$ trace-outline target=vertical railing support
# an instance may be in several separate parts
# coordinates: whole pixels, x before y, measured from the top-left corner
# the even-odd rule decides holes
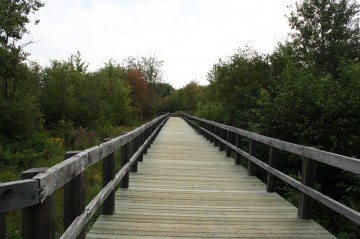
[[[228,129],[226,136],[226,141],[229,143],[231,143],[232,139],[231,133]],[[226,146],[226,155],[227,157],[231,157],[232,149],[228,146]]]
[[[144,142],[148,139],[149,135],[148,131],[149,133],[149,128],[148,128],[144,131],[143,136],[144,134]],[[147,144],[146,147],[144,149],[143,154],[147,154],[147,150],[148,146]]]
[[[198,123],[201,128],[205,128],[205,126],[204,122],[200,121],[198,121]],[[199,128],[199,133],[204,137],[206,137],[206,135],[205,131],[204,131],[200,129]]]
[[[22,239],[55,239],[55,230],[54,207],[54,201],[53,196],[49,196],[45,201],[40,204],[34,206],[28,207],[21,209],[22,217]],[[23,172],[21,175],[21,179],[30,179],[40,173],[44,172],[47,168],[34,168]]]
[[[315,187],[316,177],[316,161],[313,160],[308,158],[303,158],[302,171],[302,178],[301,180],[302,184],[310,187],[313,188]],[[298,211],[298,217],[302,219],[311,219],[312,217],[313,199],[309,196],[301,192],[300,193],[300,197]]]
[[[153,125],[148,129],[150,129],[149,134],[150,137],[151,135],[154,131],[155,127],[154,129],[155,126]],[[151,145],[154,141],[155,137],[154,137],[149,141],[148,148],[151,148]]]
[[[270,147],[269,156],[269,166],[276,169],[278,165],[278,149],[274,148],[275,147]],[[275,190],[275,176],[269,172],[267,172],[267,184],[266,191],[269,192],[274,192]]]
[[[138,148],[140,148],[144,142],[145,140],[144,136],[144,132],[140,134],[139,137]],[[144,151],[142,151],[138,158],[138,161],[141,162],[143,161],[143,155]]]
[[[241,149],[242,141],[242,139],[240,135],[236,134],[236,147],[240,149]],[[237,165],[241,165],[241,159],[242,157],[240,153],[236,152],[235,159],[235,164]]]
[[[138,148],[138,137],[135,138],[130,142],[131,146],[131,153],[130,158],[134,155]],[[137,158],[131,167],[131,172],[137,172],[138,170],[138,160]]]
[[[82,172],[74,178],[64,186],[64,231],[71,225],[75,218],[83,213],[85,209],[85,192],[86,188],[85,181],[86,177],[85,172]],[[82,151],[71,151],[64,154],[64,160],[66,160],[77,154]],[[85,230],[84,228],[77,238],[80,239],[85,239]]]
[[[250,160],[248,160],[248,175],[251,176],[255,176],[256,170],[256,164],[254,163]],[[252,140],[250,140],[249,147],[249,154],[254,157],[256,157],[256,142]]]
[[[113,152],[103,159],[103,187],[105,187],[109,182],[115,178],[115,152]],[[115,191],[112,191],[107,198],[103,204],[102,209],[102,213],[107,215],[111,215],[115,213]],[[108,139],[104,139],[104,143],[112,139],[110,138],[106,138]]]
[[[221,139],[225,139],[226,131],[224,129],[220,128],[220,137]],[[219,142],[219,151],[224,151],[225,149],[225,144],[224,144],[221,142]]]
[[[0,239],[6,239],[6,213],[0,213]]]
[[[130,143],[126,143],[128,144],[123,145],[121,149],[121,168],[129,162],[130,156],[129,158],[130,152]],[[121,181],[121,188],[128,188],[129,186],[129,172],[127,172]]]
[[[205,129],[209,131],[210,131],[210,129],[211,125],[208,123],[204,124],[206,125]],[[206,136],[207,140],[209,140],[211,139],[211,137],[209,133],[206,133],[207,138]]]
[[[214,129],[214,133],[217,137],[218,136],[220,135],[219,130],[220,130],[217,126],[213,126],[215,127]],[[218,147],[220,142],[219,141],[219,140],[215,138],[214,141],[214,146],[217,147]]]
[[[214,133],[214,127],[211,123],[210,126],[209,131],[212,133]],[[213,143],[214,141],[214,137],[212,136],[210,136],[210,142]]]

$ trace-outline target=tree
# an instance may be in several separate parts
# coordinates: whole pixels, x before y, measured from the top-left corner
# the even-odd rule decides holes
[[[113,125],[117,125],[130,124],[133,117],[133,112],[130,103],[131,99],[130,98],[131,89],[126,81],[126,69],[119,64],[112,60],[109,60],[105,65],[105,66],[95,73],[95,77],[99,77],[101,84],[101,91],[100,106],[104,113],[105,122]]]
[[[131,104],[136,112],[138,118],[141,120],[145,114],[145,113],[147,102],[150,96],[149,95],[150,91],[148,82],[146,81],[145,80],[143,75],[141,71],[137,69],[128,69],[127,72],[127,76],[126,78],[131,88]]]
[[[29,14],[38,11],[44,4],[38,0],[19,1],[13,0],[0,0],[0,76],[2,84],[2,95],[4,99],[7,99],[14,96],[17,88],[18,75],[17,74],[17,69],[20,63],[26,59],[27,54],[22,51],[24,47],[31,42],[22,45],[18,45],[19,42],[25,34],[29,33],[25,25],[30,22]],[[40,21],[36,20],[36,24]]]
[[[208,97],[203,97],[200,101],[201,106],[214,111],[207,114],[218,117],[222,113],[221,121],[227,124],[247,129],[250,123],[255,120],[253,110],[256,106],[257,99],[262,88],[267,87],[268,82],[267,77],[269,73],[269,66],[265,56],[260,54],[251,48],[247,48],[243,49],[239,49],[234,55],[230,57],[228,61],[221,61],[213,66],[213,67],[208,74],[208,81],[211,82],[203,94]],[[198,108],[198,112],[201,112],[202,115],[207,115],[202,108]],[[216,107],[209,106],[210,103],[216,106]]]
[[[35,64],[28,66],[23,62],[27,56],[23,49],[29,42],[19,46],[19,42],[25,34],[29,33],[25,25],[30,22],[29,14],[37,12],[44,4],[40,1],[36,0],[23,1],[7,0],[0,0],[0,82],[1,86],[0,97],[0,107],[1,111],[0,118],[0,134],[9,138],[20,137],[29,137],[36,131],[42,128],[42,116],[40,112],[38,98],[40,87],[40,67]],[[36,25],[39,22],[35,21]]]
[[[162,79],[162,72],[161,68],[162,68],[163,61],[159,61],[154,58],[156,57],[142,57],[138,59],[130,57],[126,60],[127,65],[131,68],[140,70],[145,80],[149,85],[149,100],[148,98],[145,114],[145,116],[149,118],[154,116],[158,110],[159,104],[159,98],[156,91],[156,87],[158,83],[161,83]]]
[[[306,0],[296,3],[296,12],[292,11],[288,19],[290,27],[295,31],[291,35],[295,49],[300,60],[307,63],[313,64],[322,71],[333,74],[337,73],[340,61],[343,57],[356,61],[360,61],[360,37],[359,20],[358,16],[359,10],[359,5],[353,0]]]
[[[198,83],[197,81],[192,81],[186,85],[183,89],[183,109],[192,114],[196,112],[198,103],[202,93],[203,89]]]

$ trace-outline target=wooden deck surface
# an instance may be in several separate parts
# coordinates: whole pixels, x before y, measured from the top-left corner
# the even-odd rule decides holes
[[[112,215],[101,215],[88,234],[87,238],[186,238],[336,238],[312,220],[302,220],[297,218],[297,209],[285,200],[275,193],[266,193],[264,184],[255,177],[247,176],[246,170],[241,166],[236,166],[233,159],[225,157],[225,152],[219,152],[217,147],[196,133],[186,122],[179,118],[170,118],[144,158],[144,162],[139,162],[139,171],[130,175],[130,189],[120,189],[116,194],[116,213]]]

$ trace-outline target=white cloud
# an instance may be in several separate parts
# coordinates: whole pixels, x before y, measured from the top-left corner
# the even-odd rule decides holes
[[[130,56],[137,57],[153,55],[159,60],[164,60],[164,72],[165,80],[176,87],[181,87],[190,81],[196,79],[202,84],[206,84],[205,75],[219,58],[223,59],[234,53],[235,49],[249,44],[259,51],[265,53],[270,53],[278,41],[284,38],[289,29],[284,15],[288,12],[286,5],[294,4],[295,0],[250,0],[199,0],[195,1],[183,0],[86,0],[50,0],[45,2],[45,6],[33,18],[42,20],[38,26],[28,25],[33,37],[41,41],[28,47],[26,50],[31,53],[31,59],[45,65],[52,59],[66,59],[78,50],[82,53],[83,59],[90,64],[90,68],[94,70],[102,66],[104,62],[111,58],[120,61]]]

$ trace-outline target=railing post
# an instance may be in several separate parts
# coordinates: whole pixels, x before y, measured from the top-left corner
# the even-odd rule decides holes
[[[195,125],[199,125],[197,126],[202,127],[202,122],[198,120],[195,120]],[[203,135],[204,135],[203,131],[200,129],[196,130],[197,128],[193,128],[197,131],[198,134]]]
[[[150,129],[149,136],[154,132],[154,125],[153,125],[148,129]],[[156,137],[154,137],[149,141],[148,148],[151,148],[151,144],[154,142],[154,138]]]
[[[28,207],[21,209],[22,217],[22,239],[55,239],[55,230],[54,207],[54,203],[53,196],[49,196],[44,202],[34,206]],[[44,172],[47,168],[34,168],[23,172],[21,175],[21,179],[30,179],[40,173]]]
[[[236,135],[236,147],[240,149],[241,148],[242,140],[241,136],[237,134]],[[235,164],[237,165],[241,165],[241,157],[242,157],[240,153],[236,152],[235,159]]]
[[[130,157],[132,157],[134,155],[138,148],[138,137],[135,137],[131,142],[131,153]],[[131,172],[137,172],[138,170],[138,159],[136,159],[131,168]]]
[[[85,172],[82,172],[74,178],[64,186],[64,231],[71,225],[75,218],[82,214],[85,209],[85,192],[86,188],[85,181],[86,177]],[[77,154],[82,151],[71,151],[64,154],[64,160],[66,160]],[[77,238],[81,239],[85,238],[85,230],[84,228]]]
[[[212,133],[214,133],[214,126],[210,124],[209,131]],[[213,143],[214,141],[214,137],[212,136],[210,136],[210,142]]]
[[[255,176],[256,170],[256,164],[254,163],[250,160],[248,160],[248,175],[251,176]],[[250,140],[249,149],[249,154],[254,157],[256,157],[256,142],[252,140]]]
[[[226,133],[224,129],[220,128],[220,138],[223,139],[225,138],[225,135]],[[225,144],[224,144],[221,142],[219,142],[219,151],[224,151],[225,149]]]
[[[130,150],[130,143],[126,143],[128,144],[123,145],[121,149],[121,168],[126,164],[129,162],[130,156],[129,158]],[[121,188],[128,188],[129,186],[129,172],[127,172],[121,181]],[[124,134],[126,134],[125,132]]]
[[[226,141],[229,143],[231,143],[231,137],[232,139],[231,134],[231,133],[228,129],[226,137]],[[228,146],[226,146],[226,155],[227,157],[231,157],[231,155],[232,149]]]
[[[149,128],[147,128],[144,132],[144,143],[148,138],[149,136],[148,131],[149,133]],[[147,154],[147,150],[148,146],[147,144],[146,147],[144,149],[143,154]]]
[[[206,137],[206,134],[203,130],[199,129],[199,133],[204,137]],[[204,126],[204,122],[200,121],[199,122],[199,126],[202,128],[206,128]]]
[[[302,171],[302,177],[301,181],[303,185],[310,186],[308,187],[314,188],[316,180],[316,163],[314,160],[307,158],[303,158]],[[300,197],[298,211],[298,217],[302,219],[311,219],[312,215],[313,199],[309,196],[304,193],[300,192]]]
[[[269,156],[269,166],[276,169],[278,165],[278,149],[274,148],[275,147],[270,147]],[[274,175],[269,172],[267,172],[267,184],[266,191],[269,192],[274,192],[275,190],[275,179]]]
[[[105,187],[109,182],[115,178],[115,152],[113,152],[103,159],[103,187]],[[115,213],[115,191],[112,191],[109,195],[108,197],[103,204],[102,209],[102,213],[107,215],[111,215]],[[103,140],[105,141],[104,142],[111,140],[111,138],[107,138]]]
[[[144,138],[144,132],[140,134],[138,138],[139,138],[138,144],[138,148],[140,148],[144,142],[145,141]],[[138,161],[141,162],[143,161],[143,153],[142,151],[138,158]]]
[[[0,213],[0,239],[6,239],[6,213]]]
[[[217,137],[218,136],[220,135],[219,130],[220,129],[216,126],[213,127],[215,127],[214,129],[214,133]],[[215,147],[219,146],[219,142],[220,143],[218,139],[215,138],[214,141],[214,145]]]
[[[210,131],[210,129],[211,125],[208,123],[206,123],[206,125],[205,129],[209,131]],[[207,140],[209,140],[211,139],[211,137],[209,133],[206,133],[207,138],[206,136]]]

